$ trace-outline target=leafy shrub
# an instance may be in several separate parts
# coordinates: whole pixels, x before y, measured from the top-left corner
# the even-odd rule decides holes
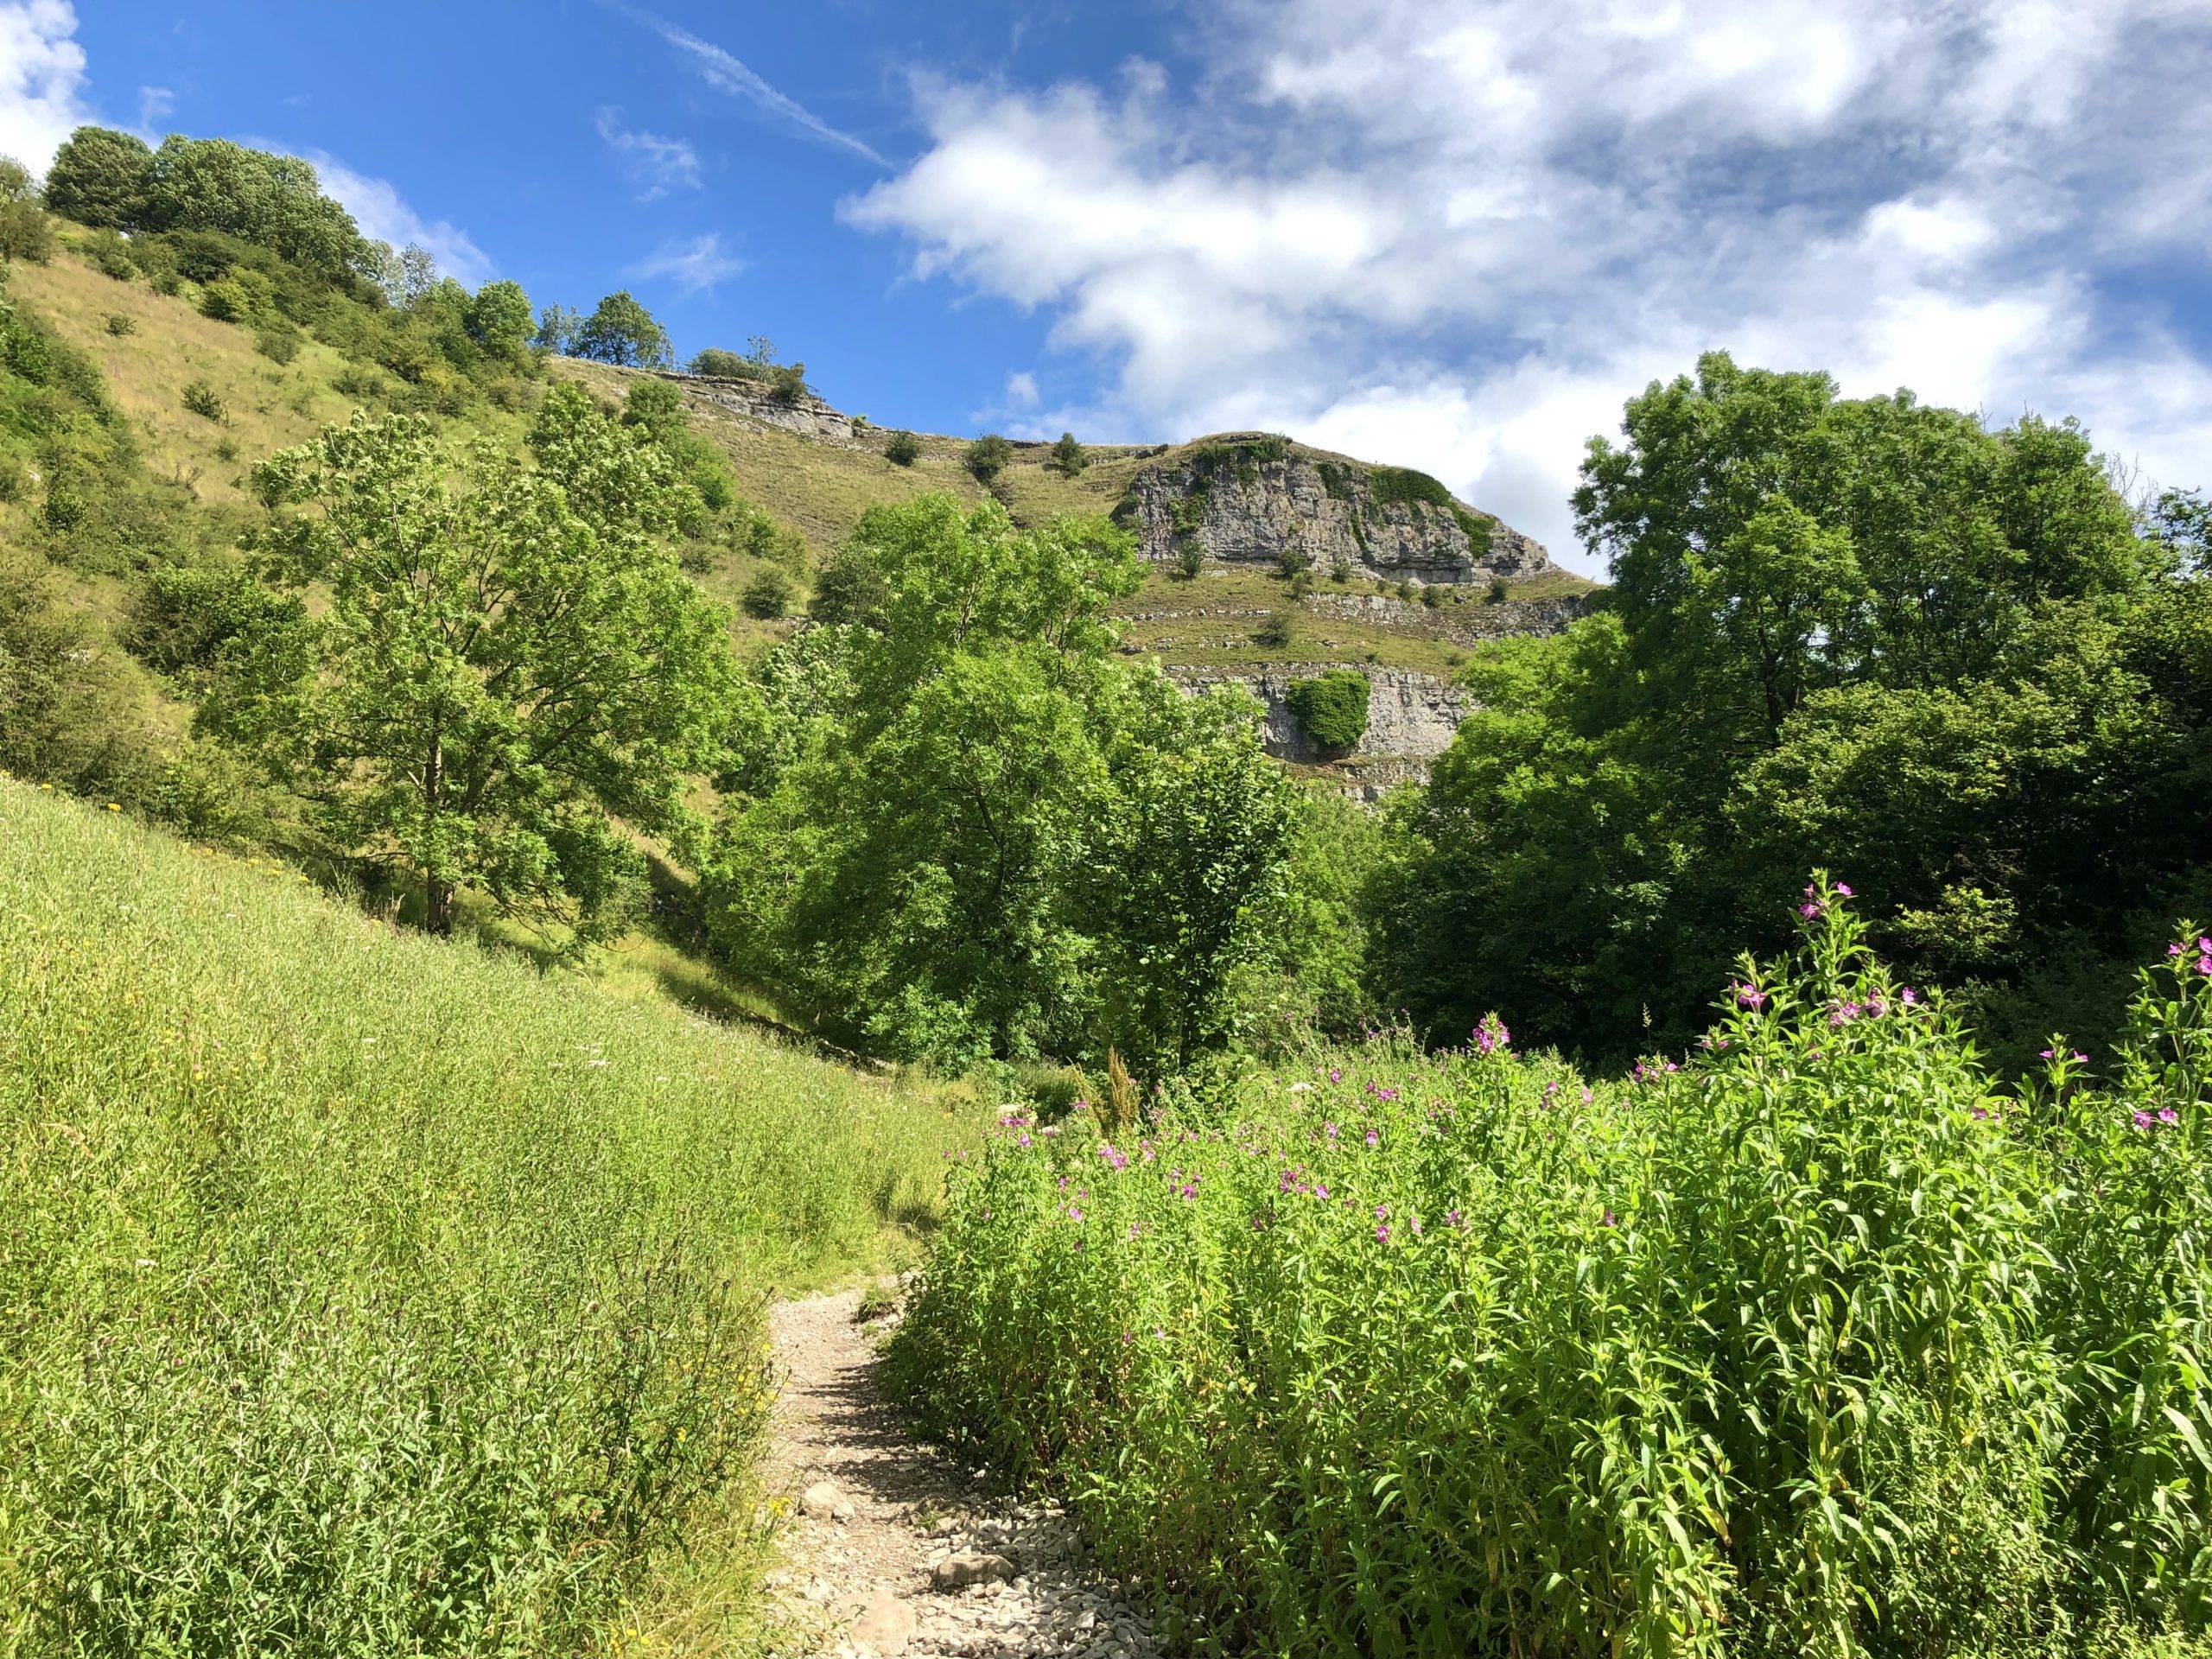
[[[769,372],[772,398],[778,403],[789,407],[799,404],[808,391],[803,363],[775,365]]]
[[[51,217],[35,200],[0,200],[0,265],[15,259],[41,264],[48,263],[58,245]]]
[[[1052,463],[1065,476],[1072,477],[1080,474],[1088,464],[1088,456],[1084,447],[1071,432],[1065,430],[1050,451]]]
[[[1427,584],[1422,587],[1421,595],[1421,602],[1426,608],[1436,609],[1444,601],[1443,590],[1433,584]]]
[[[963,457],[964,466],[980,481],[988,484],[994,480],[1012,458],[1013,448],[1008,440],[998,435],[987,435],[974,441],[968,446]]]
[[[908,430],[899,429],[891,432],[887,436],[883,452],[885,457],[894,464],[904,467],[912,466],[919,456],[920,446],[916,435]]]
[[[1294,623],[1291,613],[1279,610],[1269,614],[1253,635],[1255,643],[1271,649],[1284,649],[1291,645],[1294,639]]]
[[[771,569],[760,572],[747,583],[741,595],[741,605],[748,615],[760,620],[780,619],[788,613],[794,596],[791,582],[781,571]]]
[[[1277,557],[1277,574],[1285,580],[1294,580],[1309,572],[1314,563],[1311,550],[1294,543],[1286,543],[1279,550]]]
[[[256,349],[263,356],[281,365],[290,364],[298,356],[302,339],[302,331],[288,320],[278,317],[261,325],[256,331]]]
[[[1367,677],[1353,670],[1329,670],[1319,676],[1297,682],[1287,692],[1286,702],[1308,735],[1324,750],[1340,753],[1351,752],[1364,734],[1368,726],[1370,689]]]
[[[110,314],[105,317],[104,325],[106,333],[112,337],[126,337],[137,333],[137,325],[135,320],[127,315]]]
[[[137,267],[132,257],[129,243],[112,231],[99,231],[88,237],[82,245],[82,251],[88,261],[105,276],[118,281],[127,281],[137,275]]]
[[[252,302],[245,289],[238,283],[226,279],[208,283],[201,290],[199,305],[203,315],[215,321],[241,322],[251,320],[253,311]]]
[[[0,455],[0,504],[13,504],[22,500],[29,493],[30,477],[29,470],[20,458],[13,455]]]
[[[1185,535],[1177,537],[1175,570],[1184,580],[1194,580],[1203,573],[1205,561],[1204,544],[1193,536]]]
[[[2212,945],[2187,929],[2160,983],[2145,982],[2111,1090],[2094,1089],[2063,1041],[2034,1085],[2011,1096],[1992,1087],[1957,1021],[1869,958],[1840,887],[1814,887],[1803,956],[1739,971],[1700,1052],[1588,1084],[1552,1058],[1520,1061],[1492,1015],[1461,1055],[1429,1057],[1402,1040],[1170,1091],[1149,1122],[1108,1142],[1077,1120],[1054,1139],[1012,1125],[957,1190],[892,1357],[894,1376],[938,1433],[1014,1479],[1064,1491],[1116,1569],[1163,1586],[1226,1651],[1599,1656],[2034,1656],[2200,1653],[2212,1605],[2212,1402],[2194,1357],[2212,1335]]]
[[[208,382],[204,379],[195,379],[186,385],[181,396],[182,405],[189,412],[217,423],[226,423],[229,418],[227,405]]]
[[[200,673],[213,667],[223,649],[233,639],[264,632],[293,621],[303,613],[297,601],[276,594],[239,565],[210,563],[168,566],[151,571],[132,594],[121,636],[125,647],[153,668],[169,674]]]
[[[688,365],[690,373],[705,378],[758,379],[763,377],[762,366],[724,348],[705,348],[696,354]]]
[[[1488,588],[1487,595],[1491,603],[1503,603],[1508,599],[1509,585],[1502,576],[1492,579]]]
[[[1332,582],[1340,585],[1351,582],[1354,575],[1354,569],[1351,563],[1348,558],[1339,556],[1332,562],[1331,576]]]

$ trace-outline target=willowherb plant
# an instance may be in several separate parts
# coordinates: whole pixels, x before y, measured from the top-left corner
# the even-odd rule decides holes
[[[2114,1653],[2202,1627],[2206,1479],[2202,1190],[2193,1119],[2202,1113],[2212,982],[2183,951],[2171,995],[2148,989],[2108,1090],[2062,1044],[2034,1089],[1996,1088],[1941,998],[1899,982],[1867,952],[1848,885],[1815,878],[1799,905],[1805,945],[1793,960],[1740,964],[1700,1049],[1591,1083],[1551,1058],[1516,1057],[1504,1022],[1486,1017],[1459,1055],[1423,1056],[1397,1037],[1200,1091],[1174,1087],[1149,1121],[1102,1138],[1014,1124],[959,1180],[950,1217],[893,1350],[895,1372],[939,1432],[1007,1475],[1064,1489],[1109,1551],[1224,1649],[1377,1655],[2007,1654]]]

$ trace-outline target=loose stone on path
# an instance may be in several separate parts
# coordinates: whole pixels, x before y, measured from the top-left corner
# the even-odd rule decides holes
[[[1147,1618],[1090,1566],[1076,1528],[1058,1506],[994,1499],[937,1448],[913,1440],[882,1389],[876,1335],[856,1324],[861,1290],[779,1305],[771,1311],[771,1336],[784,1376],[768,1459],[772,1487],[794,1496],[784,1567],[769,1576],[782,1618],[779,1659],[821,1655],[849,1659],[903,1659],[904,1656],[944,1656],[946,1659],[1148,1659],[1160,1650]]]

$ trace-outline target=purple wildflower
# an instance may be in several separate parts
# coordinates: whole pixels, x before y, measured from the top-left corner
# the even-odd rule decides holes
[[[1378,1243],[1387,1243],[1391,1235],[1391,1228],[1385,1223],[1377,1224],[1375,1230],[1375,1236]]]
[[[1370,1128],[1366,1131],[1364,1137],[1364,1144],[1370,1148],[1377,1147],[1379,1143],[1379,1135],[1376,1130]]]
[[[2177,1109],[2170,1105],[2160,1109],[2157,1114],[2158,1120],[2164,1124],[2171,1125],[2178,1122],[2178,1114]]]

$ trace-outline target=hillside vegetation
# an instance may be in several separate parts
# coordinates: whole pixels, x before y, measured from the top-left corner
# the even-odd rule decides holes
[[[1495,1016],[1454,1052],[1428,1055],[1392,1036],[1278,1070],[1224,1069],[1135,1122],[1114,1102],[1044,1126],[1013,1113],[980,1166],[968,1168],[893,1352],[910,1397],[954,1446],[1069,1497],[1111,1558],[1176,1606],[1196,1650],[1374,1656],[1943,1656],[2202,1655],[2212,1548],[2206,1114],[2212,1077],[2212,943],[2190,930],[2139,988],[2129,1036],[2100,1083],[2063,1046],[2019,1089],[1993,1084],[1950,1013],[1871,959],[1842,887],[1810,888],[1802,956],[1738,971],[1699,1054],[1592,1084],[1550,1055],[1521,1060]]]
[[[473,947],[414,938],[348,912],[275,865],[190,849],[111,813],[3,781],[0,783],[0,1650],[117,1655],[195,1652],[576,1652],[612,1638],[613,1623],[710,1617],[741,1585],[756,1525],[747,1480],[771,1387],[760,1338],[761,1299],[877,1260],[887,1230],[921,1224],[933,1205],[942,1156],[967,1130],[931,1101],[653,1003],[619,1003]]]

